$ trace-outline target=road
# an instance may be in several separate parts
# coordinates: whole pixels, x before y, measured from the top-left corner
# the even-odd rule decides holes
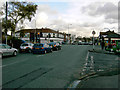
[[[92,46],[86,45],[87,46],[73,45],[64,45],[63,47],[62,45],[62,50],[58,51],[55,51],[51,53],[41,55],[39,54],[32,55],[34,54],[31,53],[26,54],[26,53],[19,54],[15,57],[11,57],[3,58],[2,62],[2,66],[3,84],[3,88],[18,88],[16,89],[23,88],[67,88],[70,83],[75,80],[79,78],[80,72],[83,68],[84,65],[86,61],[85,61],[88,51],[88,49],[92,48]]]

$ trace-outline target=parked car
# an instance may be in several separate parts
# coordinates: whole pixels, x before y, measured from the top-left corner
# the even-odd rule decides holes
[[[49,46],[51,46],[53,51],[57,50],[61,50],[61,45],[60,44],[55,42],[51,42],[50,44],[49,42]]]
[[[89,45],[93,45],[93,44],[90,40]]]
[[[42,43],[36,43],[38,44],[34,44],[32,48],[32,52],[33,54],[38,53],[47,54],[45,53],[52,52],[52,49],[48,44],[44,43],[46,44]]]
[[[34,44],[30,43],[23,43],[22,45],[21,43],[20,50],[18,51],[23,52],[27,52],[31,53],[32,49],[32,48]]]
[[[62,42],[62,44],[67,44],[67,42]]]
[[[75,41],[70,44],[74,45],[79,44]]]
[[[88,42],[84,42],[84,45],[89,45],[89,43]]]
[[[82,45],[82,42],[78,42],[78,45]]]
[[[78,42],[78,45],[85,45],[85,42]]]
[[[11,55],[16,56],[18,51],[16,48],[12,48],[12,47],[6,44],[0,44],[0,49],[2,56],[7,56]]]

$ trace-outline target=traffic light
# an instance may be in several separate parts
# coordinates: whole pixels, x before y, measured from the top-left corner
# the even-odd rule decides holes
[[[40,33],[40,37],[43,37],[43,35],[41,31]]]

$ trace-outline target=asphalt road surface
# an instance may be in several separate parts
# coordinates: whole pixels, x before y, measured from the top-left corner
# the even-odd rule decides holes
[[[58,51],[55,51],[51,53],[45,54],[34,54],[30,53],[26,54],[26,53],[19,54],[15,57],[7,57],[3,58],[2,62],[2,66],[0,66],[1,69],[2,67],[2,78],[3,88],[18,88],[16,89],[23,88],[67,88],[70,83],[75,80],[79,78],[80,72],[83,68],[85,63],[85,61],[88,51],[88,49],[92,48],[92,46],[86,45],[81,46],[79,45],[64,45],[63,47],[62,45],[62,50]]]

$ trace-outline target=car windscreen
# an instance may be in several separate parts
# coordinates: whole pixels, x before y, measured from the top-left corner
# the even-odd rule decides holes
[[[23,44],[20,46],[28,46],[28,44]]]

